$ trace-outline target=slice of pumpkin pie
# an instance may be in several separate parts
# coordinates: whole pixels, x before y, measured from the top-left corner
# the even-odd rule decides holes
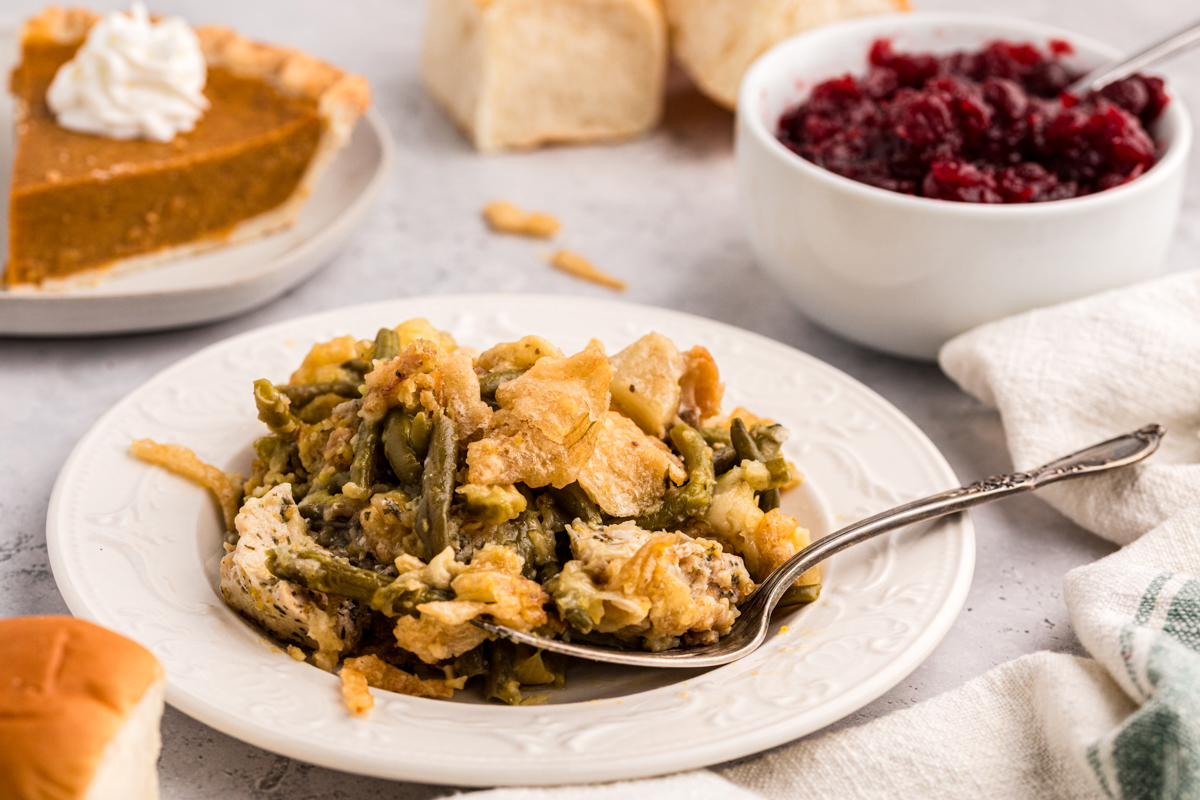
[[[250,42],[224,27],[191,28],[179,18],[152,19],[139,2],[131,12],[99,16],[87,10],[50,8],[26,22],[21,32],[21,59],[10,79],[16,102],[16,144],[10,200],[6,285],[68,285],[254,239],[290,226],[320,177],[370,103],[368,82],[299,51]]]

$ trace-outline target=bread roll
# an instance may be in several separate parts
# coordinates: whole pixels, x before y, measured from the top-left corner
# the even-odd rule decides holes
[[[482,151],[531,148],[545,143],[597,141],[633,137],[653,127],[661,116],[668,53],[666,27],[658,0],[430,0],[424,45],[423,72],[431,94]]]
[[[731,109],[736,106],[738,88],[743,74],[758,56],[787,37],[818,26],[857,16],[908,10],[907,0],[663,0],[671,34],[671,44],[676,57],[700,89],[719,104]]]
[[[152,654],[134,642],[91,623],[68,617],[49,616],[0,619],[0,798],[7,800],[154,800],[158,799],[157,760],[161,745],[159,725],[163,711],[164,678],[162,668]]]

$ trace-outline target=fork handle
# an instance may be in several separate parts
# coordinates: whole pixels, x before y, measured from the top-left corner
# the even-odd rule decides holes
[[[1033,490],[1049,484],[1126,466],[1140,461],[1156,451],[1166,431],[1161,425],[1153,424],[1128,434],[1097,444],[1029,471],[996,476],[908,503],[862,520],[822,538],[803,549],[774,571],[754,594],[762,593],[768,608],[773,608],[796,579],[820,562],[849,547],[875,537],[918,522],[955,513],[1011,495]]]

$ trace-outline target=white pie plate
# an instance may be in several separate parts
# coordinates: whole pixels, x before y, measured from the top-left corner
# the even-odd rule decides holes
[[[392,170],[393,141],[381,116],[372,109],[365,115],[304,206],[296,224],[288,230],[254,241],[103,280],[95,285],[64,290],[0,289],[0,335],[41,336],[98,335],[183,327],[235,316],[267,303],[312,276],[339,253],[372,206]],[[11,103],[0,97],[0,186],[9,187],[13,149]],[[12,30],[0,31],[0,75],[8,75],[16,57],[16,38]],[[0,254],[7,251],[7,201],[0,210]]]
[[[376,692],[377,706],[367,719],[354,719],[341,706],[338,678],[287,657],[220,601],[216,588],[222,526],[214,503],[195,485],[127,456],[130,440],[143,437],[184,444],[226,469],[248,470],[251,441],[262,434],[249,386],[258,377],[285,380],[312,343],[348,333],[370,338],[379,327],[423,315],[468,346],[481,347],[537,332],[572,353],[598,337],[614,352],[652,329],[687,347],[701,343],[714,354],[727,385],[726,408],[743,405],[783,423],[793,432],[786,451],[807,478],[785,501],[785,508],[819,533],[904,501],[959,485],[951,469],[930,441],[892,405],[845,374],[801,352],[751,333],[682,313],[627,304],[560,297],[482,295],[407,299],[340,309],[269,326],[208,347],[162,372],[114,406],[78,444],[58,478],[48,511],[48,548],[55,578],[71,612],[121,632],[150,648],[166,666],[170,704],[221,731],[281,754],[341,770],[388,778],[458,785],[519,785],[612,780],[667,773],[743,757],[820,729],[871,702],[908,675],[942,639],[964,603],[974,567],[974,534],[967,516],[893,534],[847,551],[830,561],[821,600],[775,621],[786,626],[755,654],[739,662],[704,673],[582,665],[568,673],[568,687],[543,706],[503,707],[462,692],[458,703]]]

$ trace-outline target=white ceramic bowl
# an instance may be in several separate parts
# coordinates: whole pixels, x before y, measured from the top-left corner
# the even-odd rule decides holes
[[[1192,128],[1183,106],[1175,95],[1153,134],[1163,143],[1162,158],[1148,173],[1124,186],[1086,197],[1026,205],[980,205],[933,200],[886,191],[841,177],[795,155],[775,138],[781,113],[805,99],[816,84],[846,73],[865,74],[869,45],[880,36],[892,39],[898,50],[943,52],[978,48],[999,38],[1045,45],[1050,38],[1065,39],[1077,50],[1068,63],[1085,70],[1119,55],[1111,47],[1054,27],[1007,18],[953,13],[915,13],[873,17],[821,28],[784,41],[758,59],[744,77],[739,94],[736,149],[742,222],[757,258],[799,308],[815,322],[857,343],[904,356],[931,360],[945,341],[982,323],[1032,308],[1061,302],[1152,277],[1160,270],[1179,217]]]

